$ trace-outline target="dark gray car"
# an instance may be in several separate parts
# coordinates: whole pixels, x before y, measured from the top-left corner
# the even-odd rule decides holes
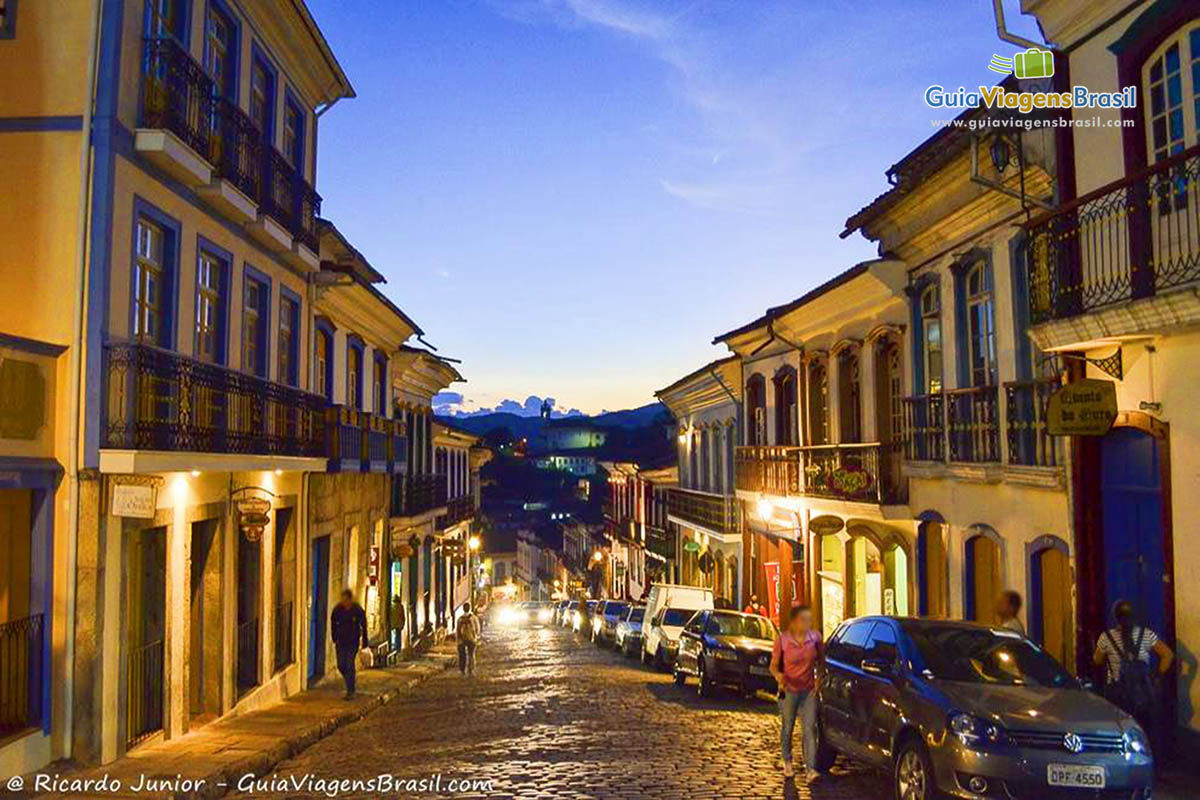
[[[1149,799],[1153,778],[1153,762],[1145,734],[1130,716],[1086,689],[1034,643],[1013,632],[969,623],[869,616],[843,623],[828,642],[819,688],[819,763],[827,768],[836,752],[892,771],[896,800],[927,800],[944,795],[959,798],[1124,798],[1131,800]]]

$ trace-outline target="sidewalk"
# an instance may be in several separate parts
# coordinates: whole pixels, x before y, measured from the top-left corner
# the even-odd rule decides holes
[[[179,738],[144,747],[108,765],[76,772],[69,764],[52,764],[39,772],[66,780],[99,780],[120,781],[120,790],[66,787],[65,793],[37,793],[32,776],[26,776],[26,790],[15,796],[30,797],[187,798],[219,797],[236,789],[236,781],[245,774],[268,775],[275,765],[293,756],[342,727],[356,721],[396,697],[399,693],[454,665],[456,656],[452,640],[433,647],[428,653],[394,667],[361,671],[358,675],[358,697],[350,702],[343,699],[342,681],[336,677],[273,706],[242,715],[223,718]],[[158,779],[175,783],[158,791],[146,791],[141,781]]]

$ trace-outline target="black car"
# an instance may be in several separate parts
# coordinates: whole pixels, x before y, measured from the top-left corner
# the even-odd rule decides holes
[[[935,797],[1032,799],[1121,797],[1139,800],[1150,797],[1154,766],[1145,734],[1131,717],[1089,691],[1038,646],[1015,632],[970,623],[907,618],[867,617],[844,622],[829,640],[818,690],[818,768],[828,769],[836,752],[892,772],[895,796],[904,800],[931,800]]]
[[[776,682],[769,669],[773,646],[778,633],[772,621],[762,616],[727,610],[706,610],[697,613],[684,627],[680,637],[674,668],[674,678],[677,685],[683,686],[690,675],[697,678],[699,695],[708,696],[719,686],[731,687],[748,696],[760,691],[776,692]]]
[[[597,644],[605,646],[615,643],[617,627],[628,611],[630,606],[628,602],[612,600],[603,602],[603,607],[597,609],[598,621],[594,638]]]

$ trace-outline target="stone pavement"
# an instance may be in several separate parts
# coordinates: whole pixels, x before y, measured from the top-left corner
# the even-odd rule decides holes
[[[106,797],[110,798],[195,797],[220,797],[233,789],[236,779],[251,773],[258,775],[268,773],[279,762],[296,755],[314,743],[412,690],[416,685],[455,664],[454,643],[442,643],[427,654],[394,667],[359,671],[357,699],[345,701],[340,677],[334,677],[313,688],[267,708],[218,720],[178,738],[138,748],[127,756],[105,766],[84,771],[73,771],[69,765],[51,765],[41,772],[69,779],[96,779],[104,776],[121,782],[121,791],[98,790],[53,794],[32,792],[33,776],[26,776],[26,797]],[[147,780],[183,778],[167,791],[138,790],[144,775]]]

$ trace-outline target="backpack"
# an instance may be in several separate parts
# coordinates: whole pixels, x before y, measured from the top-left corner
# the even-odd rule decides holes
[[[1139,629],[1139,634],[1131,652],[1126,650],[1115,640],[1110,631],[1105,631],[1105,635],[1120,657],[1120,668],[1118,674],[1113,676],[1109,686],[1110,700],[1119,707],[1132,715],[1137,716],[1153,708],[1157,702],[1155,686],[1150,663],[1138,659],[1145,633],[1145,627]]]

